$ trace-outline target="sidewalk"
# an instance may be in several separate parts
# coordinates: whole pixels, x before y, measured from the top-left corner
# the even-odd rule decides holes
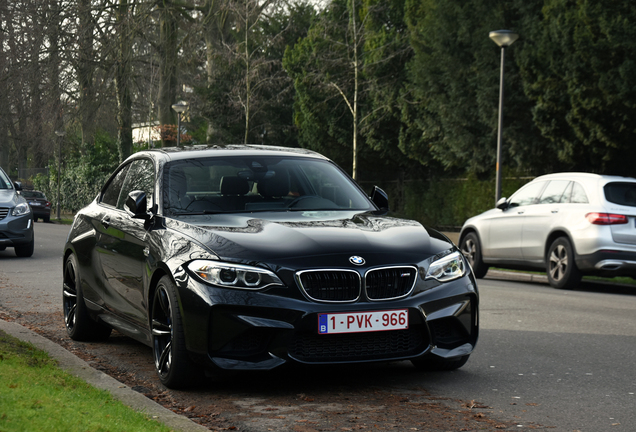
[[[108,391],[118,400],[137,411],[142,412],[154,419],[177,431],[190,432],[198,432],[209,431],[209,429],[192,421],[188,418],[175,413],[137,392],[106,374],[93,368],[87,363],[57,344],[16,323],[0,320],[0,330],[14,337],[30,343],[42,350],[48,352],[50,356],[58,361],[60,367],[71,374],[82,379],[94,387]]]

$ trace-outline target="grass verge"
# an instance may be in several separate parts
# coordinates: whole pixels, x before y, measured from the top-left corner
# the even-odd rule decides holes
[[[128,407],[116,400],[106,391],[95,388],[59,368],[56,361],[45,352],[0,331],[0,430],[4,432],[15,431],[90,431],[101,432],[134,431],[171,431],[168,427]]]

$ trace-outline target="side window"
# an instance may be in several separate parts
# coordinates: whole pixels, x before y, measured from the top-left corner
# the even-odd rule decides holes
[[[537,198],[546,184],[545,180],[544,182],[534,182],[529,184],[525,186],[517,192],[511,197],[510,203],[510,207],[515,207],[528,205],[535,204]]]
[[[132,162],[129,169],[122,187],[117,204],[117,208],[123,210],[125,201],[129,193],[136,190],[143,190],[146,194],[148,205],[150,207],[152,206],[155,182],[154,179],[154,165],[149,159],[140,159]]]
[[[112,179],[104,191],[101,198],[101,203],[116,207],[119,197],[121,189],[127,173],[130,167],[130,163],[121,169]]]
[[[573,183],[572,194],[570,200],[571,203],[585,203],[583,204],[589,203],[588,197],[587,196],[583,188],[579,183],[575,182]]]
[[[556,203],[567,202],[567,196],[564,200],[565,193],[570,182],[569,180],[551,180],[543,192],[539,201],[539,204],[551,204]]]

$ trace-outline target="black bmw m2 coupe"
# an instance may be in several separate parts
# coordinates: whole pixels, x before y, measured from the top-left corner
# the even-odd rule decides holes
[[[464,366],[475,346],[478,334],[478,291],[470,266],[456,246],[443,235],[414,221],[388,217],[388,196],[377,186],[369,197],[345,172],[324,156],[308,150],[248,145],[212,145],[142,151],[131,156],[115,171],[94,201],[76,215],[64,251],[63,280],[63,309],[68,334],[75,340],[107,339],[113,328],[152,347],[160,382],[169,387],[186,387],[206,372],[269,370],[290,362],[310,365],[409,360],[419,369],[451,370]]]

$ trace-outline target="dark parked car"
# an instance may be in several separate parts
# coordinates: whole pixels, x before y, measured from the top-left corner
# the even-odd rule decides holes
[[[21,191],[21,184],[18,182],[12,182],[5,172],[0,167],[0,250],[4,250],[8,247],[13,247],[16,255],[20,257],[31,257],[34,251],[34,236],[32,216],[31,210],[26,200],[16,192]]]
[[[205,368],[209,371],[268,370],[292,361],[312,365],[397,360],[411,360],[417,367],[427,369],[456,369],[467,361],[476,344],[478,332],[478,293],[474,278],[461,252],[444,236],[413,221],[387,217],[388,197],[377,187],[370,198],[333,162],[314,152],[282,147],[240,146],[198,146],[185,149],[161,149],[136,153],[122,164],[110,178],[95,201],[76,215],[64,250],[63,307],[67,331],[76,340],[108,338],[112,327],[152,347],[159,379],[168,387],[188,386]]]
[[[40,218],[45,222],[50,222],[51,202],[47,200],[47,199],[44,193],[39,191],[27,191],[23,190],[20,193],[28,202],[31,207],[33,214],[33,220],[36,221]]]

